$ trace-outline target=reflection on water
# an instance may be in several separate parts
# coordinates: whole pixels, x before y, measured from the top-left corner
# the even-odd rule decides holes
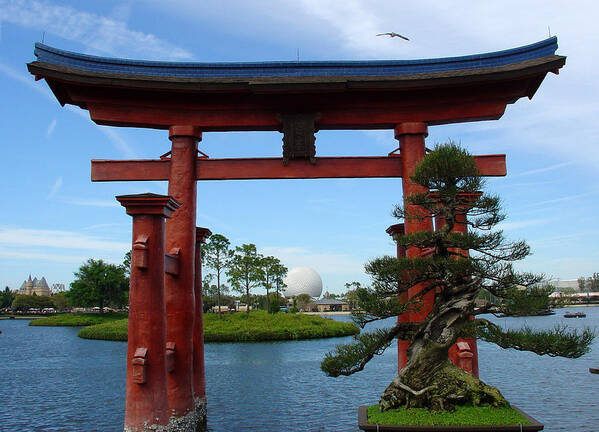
[[[328,378],[318,368],[324,353],[348,338],[304,341],[242,344],[206,344],[207,391],[209,416],[208,424],[211,431],[265,431],[272,430],[307,431],[357,431],[357,405],[374,403],[395,374],[396,354],[394,349],[372,360],[365,370],[350,377]],[[120,431],[123,423],[126,343],[93,341],[76,338],[77,328],[28,327],[26,321],[3,319],[0,323],[0,431]],[[599,423],[597,404],[599,375],[589,374],[588,367],[599,367],[599,341],[595,341],[593,351],[580,359],[561,359],[502,349],[486,343],[479,343],[481,379],[498,386],[509,400],[543,422],[547,431],[594,431]],[[551,327],[559,321],[578,328],[587,325],[599,327],[599,308],[579,308],[588,314],[586,319],[562,319],[563,309],[554,316],[495,320],[507,326],[518,326],[524,323],[537,327]]]

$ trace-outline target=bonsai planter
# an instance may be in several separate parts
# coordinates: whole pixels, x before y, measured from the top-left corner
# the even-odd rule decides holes
[[[522,432],[540,431],[545,427],[535,419],[516,407],[512,407],[526,417],[530,424],[522,425],[518,424],[508,425],[484,425],[476,426],[472,425],[464,426],[457,425],[447,426],[417,426],[372,424],[368,423],[367,406],[360,406],[358,410],[358,425],[360,429],[365,431],[388,432]]]

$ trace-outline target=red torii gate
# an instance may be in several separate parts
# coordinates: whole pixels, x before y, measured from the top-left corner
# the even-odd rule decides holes
[[[63,51],[36,43],[36,60],[27,66],[36,79],[45,79],[61,104],[73,104],[89,111],[92,120],[103,125],[168,129],[172,150],[157,160],[112,161],[92,160],[92,181],[169,180],[169,197],[148,194],[116,197],[133,217],[130,337],[127,364],[126,430],[144,430],[159,424],[167,430],[195,429],[205,418],[205,383],[203,371],[199,245],[209,230],[196,228],[196,180],[255,179],[401,177],[404,197],[420,188],[409,180],[416,164],[424,157],[428,126],[459,122],[499,119],[508,105],[525,96],[531,98],[548,72],[556,73],[565,63],[565,57],[555,55],[557,38],[551,38],[534,44],[500,52],[453,58],[421,60],[236,63],[166,63],[104,58]],[[197,150],[203,132],[264,130],[283,131],[283,158],[211,159]],[[314,133],[321,129],[393,129],[400,149],[382,157],[316,157]],[[505,155],[475,156],[482,176],[505,176]],[[403,227],[406,233],[432,229],[431,219],[421,221],[407,220]],[[429,293],[421,311],[399,319],[424,320],[433,300]],[[406,343],[398,343],[399,369],[404,365]],[[404,252],[411,257],[423,252],[413,247]],[[156,328],[155,338],[145,328]],[[155,301],[148,303],[147,297],[151,292]]]

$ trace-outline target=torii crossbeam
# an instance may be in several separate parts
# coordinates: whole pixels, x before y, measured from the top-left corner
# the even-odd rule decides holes
[[[367,157],[319,157],[314,164],[304,160],[293,160],[284,166],[282,158],[241,158],[217,159],[197,158],[195,162],[196,180],[295,179],[350,178],[399,178],[403,176],[401,155],[395,156]],[[170,159],[159,159],[155,160],[91,160],[91,181],[135,181],[168,180],[170,171]],[[474,156],[481,176],[506,176],[505,155]]]

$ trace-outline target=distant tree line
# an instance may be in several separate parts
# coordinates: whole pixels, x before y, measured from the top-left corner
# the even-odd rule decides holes
[[[284,285],[283,280],[288,270],[279,259],[273,256],[265,256],[257,252],[256,244],[244,244],[232,248],[229,240],[223,234],[212,234],[202,249],[202,258],[206,268],[212,272],[206,272],[203,281],[203,289],[204,307],[207,311],[215,305],[220,318],[222,305],[232,307],[233,297],[227,295],[233,290],[243,296],[249,314],[249,307],[253,306],[274,313],[279,312],[281,296],[280,292]],[[252,292],[258,288],[263,288],[267,291],[265,296],[253,296]],[[229,285],[223,283],[225,277]]]
[[[593,273],[592,276],[586,278],[582,277],[578,278],[578,287],[581,292],[599,292],[599,273]]]
[[[251,307],[262,309],[275,313],[279,311],[282,296],[281,291],[284,287],[283,280],[289,270],[275,256],[265,256],[257,252],[256,245],[251,243],[233,247],[228,239],[220,234],[213,234],[203,247],[202,260],[207,271],[203,279],[203,291],[204,309],[209,310],[216,305],[220,317],[221,306],[234,307],[238,299],[230,295],[232,291],[239,293],[244,302]],[[99,307],[102,314],[106,307],[122,308],[128,304],[128,297],[131,253],[127,251],[122,264],[117,265],[90,258],[74,273],[75,278],[67,291],[55,294],[51,297],[16,295],[7,288],[0,293],[2,308],[11,308],[22,311],[32,308],[47,308],[52,307],[62,310],[73,307]],[[266,290],[266,295],[255,295],[255,289],[262,288]]]
[[[106,307],[122,308],[128,304],[130,253],[127,253],[123,264],[119,265],[106,263],[102,260],[89,259],[79,267],[78,271],[74,273],[75,279],[70,285],[70,289],[66,291],[55,293],[51,296],[25,295],[14,293],[7,287],[0,294],[0,302],[1,308],[10,308],[15,311],[25,312],[31,309],[53,308],[60,311],[76,307],[99,307],[102,314]]]

